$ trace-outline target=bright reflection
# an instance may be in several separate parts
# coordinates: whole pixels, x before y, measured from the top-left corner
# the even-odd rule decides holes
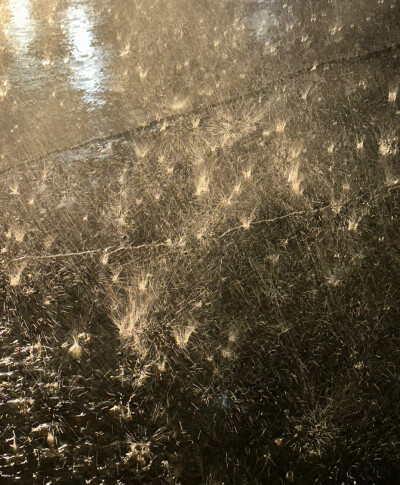
[[[94,38],[93,33],[93,23],[84,5],[67,8],[65,16],[65,22],[68,38],[72,48],[71,53],[71,73],[70,80],[75,89],[84,91],[83,97],[86,102],[96,105],[101,105],[105,102],[99,97],[99,93],[104,90],[104,77],[103,54],[99,48],[93,45]]]
[[[35,36],[35,26],[30,13],[29,0],[9,0],[8,2],[9,10],[11,15],[10,22],[10,31],[15,48],[19,51],[23,51],[27,49]]]
[[[276,20],[273,14],[269,9],[267,3],[266,5],[253,11],[253,12],[248,18],[248,25],[249,29],[253,31],[258,38],[262,40],[269,40],[269,31],[272,26],[276,24]],[[258,3],[264,3],[259,1]]]

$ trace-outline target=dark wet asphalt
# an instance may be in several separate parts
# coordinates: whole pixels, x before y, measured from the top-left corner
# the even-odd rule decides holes
[[[89,483],[96,483],[96,474],[122,475],[114,456],[131,453],[126,437],[134,425],[122,423],[118,413],[134,407],[138,437],[148,425],[138,403],[131,402],[132,383],[103,319],[103,305],[95,301],[95,310],[65,293],[72,284],[90,299],[98,298],[97,286],[80,279],[87,270],[85,259],[69,265],[70,255],[96,256],[91,264],[100,275],[100,286],[131,277],[124,250],[133,247],[153,247],[179,248],[182,234],[196,234],[196,242],[221,229],[218,241],[240,228],[249,229],[255,205],[261,219],[272,221],[307,211],[313,217],[325,201],[338,228],[333,238],[316,227],[314,246],[321,256],[321,273],[328,286],[341,292],[340,280],[359,273],[370,279],[367,255],[378,264],[396,265],[398,260],[390,241],[397,241],[396,200],[390,196],[398,185],[396,122],[399,118],[399,83],[400,3],[395,0],[307,0],[301,1],[175,0],[0,0],[0,209],[6,207],[1,224],[3,235],[1,252],[9,319],[2,327],[2,386],[0,397],[7,410],[1,465],[9,477],[27,476],[25,483],[33,483],[32,470],[37,471],[34,451],[40,450],[42,462],[41,479],[54,479],[53,459],[59,467],[55,475],[71,484],[70,466],[77,475],[87,473]],[[231,215],[238,222],[226,229],[224,218],[214,224],[214,211],[196,207],[180,220],[181,207],[191,206],[193,198],[185,190],[195,181],[178,166],[190,153],[184,149],[190,139],[201,154],[203,144],[213,154],[217,145],[226,149],[222,162],[235,161],[247,150],[258,165],[260,180],[253,190],[267,200],[283,200],[266,212],[252,195],[241,198]],[[110,142],[88,144],[78,150],[66,150],[96,137],[107,137],[171,115],[200,110],[232,98],[236,100],[229,113],[210,112],[194,138],[184,122],[144,139],[142,144],[128,136]],[[87,349],[85,372],[66,355],[73,344],[71,324],[86,324],[93,337]],[[388,302],[393,285],[389,271],[374,269],[371,298],[360,313],[378,305],[381,289],[387,316],[396,311]],[[28,330],[46,335],[46,344],[20,337],[16,341],[14,319],[36,322]],[[137,196],[134,184],[118,198],[126,177],[133,177],[126,167],[136,157],[141,178]],[[345,358],[338,357],[337,385],[341,396],[347,374],[349,388],[356,389]],[[384,344],[375,324],[370,344],[361,339],[357,344],[361,355]],[[279,235],[282,258],[302,277],[298,260],[285,250],[288,240]],[[176,172],[176,183],[152,171],[146,149],[167,175]],[[266,85],[270,93],[258,99],[262,109],[241,101],[241,97],[257,96]],[[133,200],[140,209],[125,213],[134,222],[124,223],[123,200]],[[239,194],[240,183],[233,187],[219,175],[221,193]],[[215,406],[230,408],[230,394],[220,393],[214,399]],[[299,164],[289,168],[279,159],[294,159],[306,152],[299,175]],[[16,163],[65,148],[37,164]],[[349,426],[351,438],[359,433],[356,420],[349,410]],[[54,336],[44,331],[43,317],[55,324]],[[244,161],[243,182],[251,177],[251,160]],[[147,259],[140,254],[132,263],[146,271]],[[388,343],[387,362],[392,358],[391,333],[381,332]],[[161,158],[176,150],[177,168]],[[276,294],[283,300],[285,291],[297,298],[290,283]],[[210,271],[206,261],[194,266],[199,275]],[[52,447],[52,432],[64,442],[58,449]],[[23,286],[18,283],[28,259],[30,264]],[[356,232],[366,221],[365,244]],[[254,136],[239,138],[239,131],[255,130]],[[262,185],[270,184],[273,197],[264,195]],[[366,209],[362,197],[366,189],[371,202]],[[198,126],[199,119],[192,115],[187,125]],[[171,258],[170,279],[178,264]],[[391,368],[382,360],[382,377]],[[201,195],[202,177],[193,195]],[[111,261],[104,249],[113,248]],[[336,60],[354,59],[340,66]],[[314,295],[306,303],[314,308]],[[258,368],[263,380],[267,370]],[[69,316],[80,314],[79,323]],[[291,76],[290,82],[274,82]],[[336,257],[343,247],[344,259]],[[232,196],[222,202],[228,207]],[[355,414],[360,403],[354,399]],[[328,409],[337,405],[334,397]],[[270,170],[263,160],[272,161]],[[94,447],[97,459],[91,462]]]
[[[332,0],[322,1],[269,0],[225,0],[217,2],[210,0],[163,0],[127,2],[123,0],[0,0],[0,168],[12,166],[15,162],[79,144],[88,139],[120,132],[172,114],[200,108],[228,98],[257,90],[272,80],[331,59],[362,55],[400,42],[399,3],[395,0]]]

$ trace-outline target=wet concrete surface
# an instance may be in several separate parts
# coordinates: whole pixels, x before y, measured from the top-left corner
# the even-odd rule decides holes
[[[319,401],[339,414],[337,428],[347,430],[350,441],[363,435],[357,425],[369,422],[360,412],[360,394],[368,409],[383,395],[380,419],[395,429],[388,389],[395,389],[398,381],[386,376],[398,352],[389,320],[398,321],[398,186],[400,174],[398,159],[400,5],[395,0],[213,1],[0,0],[0,203],[1,211],[0,294],[1,305],[0,418],[6,433],[0,449],[0,472],[7,483],[111,483],[177,483],[173,460],[194,464],[199,454],[193,442],[215,422],[223,443],[210,454],[219,454],[233,434],[234,457],[247,455],[247,435],[238,449],[235,425],[257,437],[267,415],[266,437],[277,421],[276,434],[271,434],[273,458],[278,464],[270,483],[285,483],[288,462],[299,463],[298,455],[282,454],[280,424],[297,438],[300,424],[309,430],[303,444],[314,434],[315,386],[321,386]],[[300,347],[312,378],[312,399],[289,421],[281,412],[287,408],[287,388],[258,396],[258,383],[282,381],[286,373],[286,348],[275,358],[263,342],[271,342],[272,331],[289,346],[293,327],[310,347]],[[156,308],[155,327],[148,330],[153,353],[140,366],[122,347],[127,296],[140,283],[138,300]],[[371,439],[372,477],[386,471],[383,459],[396,463],[395,439],[378,423]],[[187,374],[188,359],[179,360],[185,334],[169,332],[171,322],[188,322],[194,317],[210,327],[189,330],[188,338],[198,338],[203,353]],[[238,328],[251,344],[251,352],[237,350],[241,361],[229,360],[222,377],[216,381],[219,365],[236,353],[235,327],[225,348],[227,329],[217,327],[237,322],[239,309],[245,315]],[[224,390],[228,381],[244,380],[240,412],[235,409],[238,393]],[[359,458],[349,454],[337,459],[344,478],[328,477],[336,483],[345,483],[345,465]],[[144,299],[148,273],[155,273],[155,301]],[[303,483],[328,483],[315,481],[315,454],[310,454],[310,473]],[[326,432],[328,466],[337,447]],[[354,345],[354,362],[342,340],[344,334]],[[143,458],[135,459],[133,437],[142,446]],[[245,266],[254,245],[258,266]],[[200,383],[201,393],[186,388],[189,378]],[[204,437],[203,462],[209,462],[209,442]],[[268,270],[277,273],[272,285],[263,281]],[[258,483],[265,483],[270,472],[263,465]],[[352,390],[346,406],[342,405],[343,388]],[[374,384],[367,372],[381,367]],[[278,377],[267,373],[281,360]],[[189,460],[180,457],[183,446],[189,450]],[[199,430],[195,408],[203,418]],[[191,478],[181,483],[207,483]],[[321,331],[312,322],[322,318]],[[292,380],[289,362],[287,382]],[[253,448],[265,458],[265,450]]]
[[[42,155],[55,149],[68,148],[88,139],[121,132],[170,115],[196,109],[259,89],[272,80],[331,59],[362,55],[400,42],[399,5],[395,0],[277,1],[234,0],[189,2],[185,0],[137,2],[94,0],[41,1],[37,0],[2,0],[0,8],[0,163],[2,168],[12,166],[15,162]]]

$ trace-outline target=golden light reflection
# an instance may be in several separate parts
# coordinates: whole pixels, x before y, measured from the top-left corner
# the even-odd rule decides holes
[[[35,24],[31,16],[29,0],[9,0],[8,5],[11,17],[9,27],[9,32],[11,35],[12,42],[17,51],[26,51],[35,37],[36,33]]]
[[[265,40],[269,38],[269,32],[270,28],[276,24],[276,20],[272,11],[272,9],[268,8],[267,4],[261,9],[257,9],[252,12],[248,17],[247,21],[249,30],[253,31],[258,39]],[[264,3],[259,1],[258,3]]]
[[[72,58],[68,60],[71,68],[70,83],[78,90],[83,90],[83,99],[90,104],[97,105],[103,105],[105,101],[101,98],[100,94],[104,89],[105,78],[104,73],[104,58],[103,53],[99,47],[94,45],[93,25],[93,21],[87,9],[84,5],[70,6],[65,13],[65,26],[66,32],[71,49],[70,54]]]

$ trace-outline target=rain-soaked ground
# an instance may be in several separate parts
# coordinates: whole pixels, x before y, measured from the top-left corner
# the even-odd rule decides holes
[[[12,164],[17,160],[44,154],[51,150],[75,145],[90,138],[123,131],[174,112],[195,109],[238,94],[242,95],[280,77],[331,59],[360,55],[381,49],[399,42],[398,3],[394,0],[366,0],[286,1],[280,0],[215,2],[204,0],[197,2],[180,1],[166,2],[89,0],[46,0],[2,0],[0,7],[0,100],[1,164]]]
[[[176,484],[395,483],[400,482],[399,337],[398,323],[400,314],[399,249],[400,4],[395,0],[167,0],[0,0],[0,301],[2,310],[0,351],[0,478],[6,483]]]

